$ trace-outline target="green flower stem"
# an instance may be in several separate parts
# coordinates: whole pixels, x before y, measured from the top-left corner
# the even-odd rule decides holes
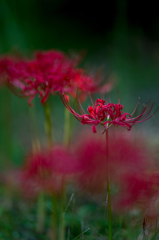
[[[33,107],[29,107],[29,111],[31,122],[31,126],[32,140],[32,144],[33,152],[37,152],[40,151],[40,143],[38,135],[37,122],[35,107],[35,105],[31,106]]]
[[[107,188],[108,204],[108,239],[111,240],[112,240],[112,220],[111,205],[111,194],[110,179],[109,161],[109,148],[108,133],[108,129],[106,129],[106,153],[107,169]]]
[[[38,136],[37,121],[35,107],[35,102],[32,107],[29,107],[29,112],[31,123],[32,142],[32,146],[33,152],[34,153],[40,152],[40,142]],[[45,196],[43,192],[42,192],[38,195],[37,204],[37,223],[36,228],[37,232],[42,232],[44,228],[45,216],[45,206],[44,204]],[[39,175],[41,174],[41,166],[40,168]]]
[[[66,196],[65,181],[65,176],[63,179],[63,188],[61,197],[60,201],[61,199],[60,214],[61,218],[60,221],[60,240],[64,240],[65,238],[65,218],[64,216],[65,212],[66,200]]]
[[[45,122],[45,127],[47,138],[47,143],[49,148],[51,148],[52,142],[52,135],[51,120],[50,111],[48,102],[46,101],[44,106],[45,110],[46,121]]]
[[[64,201],[61,197],[61,212],[60,227],[60,240],[64,240],[65,238],[65,225],[64,210]]]
[[[67,108],[65,106],[65,115],[64,130],[64,142],[66,146],[67,147],[68,147],[70,140],[70,123],[71,115]]]
[[[59,236],[58,231],[58,217],[59,219],[58,215],[59,217],[58,210],[58,200],[57,196],[52,195],[52,209],[53,207],[52,211],[53,209],[52,214],[52,218],[53,234],[53,238],[54,240],[58,240],[58,234]]]
[[[11,94],[8,88],[6,86],[4,89],[4,118],[5,134],[4,143],[5,141],[5,148],[7,156],[6,165],[8,167],[12,167],[10,166],[14,163],[12,161],[11,163],[13,151],[12,146],[12,128],[11,130],[12,117],[11,100]]]
[[[53,238],[54,240],[58,240],[59,232],[58,234],[59,228],[59,216],[58,201],[58,197],[54,195],[52,195],[52,207],[53,211],[52,212],[51,225],[53,232]],[[51,148],[52,144],[52,134],[51,119],[50,110],[49,106],[48,101],[46,101],[44,106],[45,110],[46,121],[45,122],[45,127],[47,138],[47,144],[49,149]]]
[[[65,238],[65,220],[64,213],[65,209],[64,208],[66,204],[65,205],[66,201],[66,194],[65,183],[65,179],[63,179],[63,189],[61,199],[61,211],[60,228],[60,240],[64,240]],[[65,113],[64,130],[64,143],[67,148],[69,147],[70,138],[71,134],[70,124],[71,116],[70,112],[69,112],[66,107],[65,109]]]
[[[37,208],[37,230],[38,232],[42,232],[44,228],[45,216],[45,206],[44,204],[45,196],[43,192],[41,192],[38,197]]]

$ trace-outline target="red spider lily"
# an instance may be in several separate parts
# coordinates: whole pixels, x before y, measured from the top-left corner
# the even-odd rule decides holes
[[[117,130],[117,134],[112,130],[109,136],[110,145],[109,152],[109,166],[111,179],[111,183],[119,189],[124,189],[123,185],[124,186],[127,184],[126,177],[130,175],[136,177],[142,175],[144,172],[153,168],[153,163],[149,161],[151,154],[147,147],[147,145],[140,134],[140,137],[133,135],[130,133]],[[93,193],[98,193],[105,192],[107,184],[107,160],[105,154],[105,139],[99,138],[98,136],[92,138],[89,133],[84,133],[84,136],[77,140],[77,144],[73,146],[78,166],[77,170],[78,170],[76,177],[77,183],[81,188]],[[125,188],[128,197],[129,187]],[[136,194],[141,191],[136,190]],[[135,192],[133,199],[135,198]]]
[[[150,200],[154,193],[153,188],[150,182],[150,177],[148,173],[144,172],[136,174],[129,173],[125,174],[121,180],[123,184],[122,185],[119,193],[117,199],[116,197],[117,210],[118,208],[121,210],[130,208],[135,205],[142,208],[147,208],[147,207],[149,204],[148,198]]]
[[[74,162],[68,151],[64,147],[60,146],[54,146],[54,148],[48,152],[49,151],[45,151],[28,156],[24,165],[23,169],[19,170],[20,174],[19,175],[19,184],[22,189],[27,195],[28,196],[33,196],[37,194],[41,191],[45,192],[49,194],[61,194],[65,183],[64,179],[65,179],[69,176],[74,172],[75,164],[72,163]]]
[[[78,106],[81,113],[82,114],[80,114],[73,110],[74,109],[70,106],[68,98],[63,94],[62,96],[61,94],[61,99],[65,106],[77,119],[83,125],[85,124],[92,125],[92,129],[95,134],[96,132],[96,126],[99,124],[103,125],[105,129],[107,129],[112,125],[119,125],[125,128],[129,131],[130,131],[133,125],[146,121],[154,115],[158,109],[157,107],[156,111],[152,114],[150,115],[152,109],[154,105],[154,101],[152,104],[148,103],[137,117],[133,117],[133,116],[137,109],[139,104],[139,100],[132,114],[126,113],[122,111],[123,107],[124,106],[120,104],[119,96],[118,98],[118,102],[117,104],[111,103],[106,103],[106,101],[98,98],[95,102],[95,105],[92,100],[93,99],[91,99],[93,106],[90,106],[87,108],[88,114],[84,111],[80,102],[78,98],[77,100]]]
[[[10,87],[15,93],[21,97],[29,97],[29,104],[32,100],[37,94],[41,99],[41,102],[44,104],[50,94],[54,94],[56,92],[71,94],[73,96],[75,96],[76,89],[78,88],[82,91],[87,92],[95,92],[101,89],[99,86],[100,81],[98,81],[94,78],[84,73],[83,69],[78,69],[77,66],[79,62],[79,58],[77,57],[72,58],[68,57],[63,53],[59,51],[53,51],[40,52],[36,52],[33,60],[25,59],[14,59],[13,57],[3,58],[0,59],[0,64],[2,69],[3,75],[0,70],[1,79],[5,75],[7,79],[8,83]],[[107,92],[112,88],[112,84],[108,83],[104,87]]]
[[[120,190],[114,202],[114,206],[117,212],[122,211],[134,208],[134,207],[139,209],[142,210],[142,214],[146,221],[145,222],[145,228],[149,228],[149,230],[155,227],[159,214],[158,208],[159,204],[159,173],[158,171],[154,171],[154,169],[148,169],[147,171],[139,173],[135,175],[132,173],[127,173],[127,174],[123,176],[122,183]]]
[[[121,211],[125,211],[127,212],[128,210],[133,208],[140,209],[141,212],[144,220],[143,221],[143,230],[146,230],[147,234],[153,231],[153,233],[158,226],[159,208],[158,209],[159,203],[159,173],[158,169],[154,168],[148,168],[147,171],[142,172],[135,175],[135,174],[130,172],[122,176],[122,184],[119,192],[115,199],[114,204],[115,209],[117,212]]]

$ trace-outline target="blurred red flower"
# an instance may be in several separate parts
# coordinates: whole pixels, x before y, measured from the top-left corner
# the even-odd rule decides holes
[[[89,92],[95,92],[104,89],[104,91],[109,91],[112,87],[112,82],[105,83],[104,88],[99,87],[101,81],[98,76],[98,80],[94,77],[89,76],[88,74],[85,74],[83,69],[78,69],[77,66],[79,63],[79,57],[69,57],[60,51],[50,50],[51,51],[39,52],[35,52],[33,60],[25,59],[16,59],[12,57],[5,57],[0,59],[0,78],[6,78],[10,87],[14,93],[22,97],[29,97],[29,104],[37,94],[41,99],[42,104],[44,104],[50,94],[57,92],[62,93],[60,94],[66,93],[75,96],[77,88],[86,94]]]
[[[150,161],[150,153],[145,142],[142,137],[136,137],[131,133],[124,132],[118,130],[116,135],[116,131],[112,131],[109,135],[110,146],[109,153],[110,182],[119,190],[128,182],[124,179],[129,175],[134,177],[136,179],[138,175],[142,175],[147,169],[151,169],[152,165]],[[107,161],[105,152],[106,152],[104,139],[97,137],[91,137],[89,133],[84,133],[86,134],[79,139],[78,138],[76,146],[74,146],[74,150],[75,154],[78,164],[78,173],[76,176],[77,183],[81,188],[93,193],[101,193],[106,191],[107,181]],[[129,189],[130,188],[126,189],[126,193],[128,193]],[[136,188],[136,193],[138,190]]]
[[[70,176],[73,172],[74,174],[75,165],[70,153],[68,151],[65,147],[58,145],[60,146],[55,146],[50,150],[44,151],[34,154],[29,155],[26,159],[25,163],[22,169],[18,170],[20,171],[20,175],[19,180],[20,188],[24,191],[27,196],[33,196],[37,194],[42,191],[43,192],[45,192],[49,194],[60,194],[62,193],[66,178]]]
[[[123,182],[120,192],[116,199],[115,205],[116,209],[125,210],[135,206],[141,209],[142,209],[144,217],[145,217],[150,220],[157,218],[159,213],[158,211],[159,201],[159,172],[152,168],[147,168],[147,171],[142,172],[134,175],[133,173],[128,173],[124,175],[121,181]]]

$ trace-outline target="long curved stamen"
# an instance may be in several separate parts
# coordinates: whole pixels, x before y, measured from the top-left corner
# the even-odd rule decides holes
[[[118,104],[120,104],[120,100],[119,91],[117,87],[118,100]]]
[[[86,115],[86,113],[83,108],[80,101],[79,102],[79,98],[77,98],[77,104],[81,113],[82,113],[83,110],[84,115],[85,113]],[[82,111],[81,110],[82,108]]]
[[[146,121],[152,117],[153,115],[154,117],[154,115],[157,111],[159,108],[158,106],[157,108],[153,114],[147,118],[140,121],[135,121],[134,124],[140,123]]]
[[[134,118],[131,118],[132,121],[136,121],[141,119],[145,119],[150,113],[154,105],[154,104],[153,102],[151,106],[149,106],[150,102],[149,102],[147,106],[145,106],[141,114],[138,116]]]
[[[137,110],[139,104],[140,98],[139,96],[137,104],[134,110],[131,115],[132,116]]]
[[[133,120],[143,118],[143,116],[145,116],[147,114],[149,106],[148,108],[149,103],[148,105],[144,107],[142,111],[142,112],[136,117],[130,119]]]
[[[94,108],[95,106],[93,100],[90,93],[89,94],[89,95],[91,102],[93,106]]]

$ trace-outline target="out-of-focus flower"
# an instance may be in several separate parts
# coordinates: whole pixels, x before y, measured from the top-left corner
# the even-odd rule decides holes
[[[116,208],[122,210],[131,208],[135,206],[142,207],[140,208],[144,208],[149,205],[148,200],[149,199],[150,201],[150,199],[153,194],[153,187],[151,183],[150,182],[149,174],[145,171],[146,172],[139,172],[136,174],[135,174],[131,172],[127,173],[123,176],[122,177],[121,182],[122,180],[122,185],[119,193],[116,199]]]
[[[119,213],[122,211],[126,211],[134,209],[140,210],[141,216],[142,214],[143,224],[143,229],[144,233],[146,231],[148,235],[152,233],[153,235],[156,230],[157,227],[158,229],[159,206],[159,172],[154,169],[147,168],[149,169],[147,171],[136,174],[131,173],[131,172],[124,175],[122,180],[123,184],[122,184],[119,192],[116,197],[114,202],[114,206],[115,210]]]
[[[37,194],[42,191],[43,192],[45,192],[49,194],[60,194],[62,193],[66,178],[71,175],[74,171],[75,165],[73,160],[67,149],[66,149],[62,146],[58,145],[60,146],[55,146],[50,150],[41,152],[28,156],[23,167],[20,171],[19,184],[20,188],[24,191],[27,196],[33,196]]]
[[[27,71],[27,67],[26,63],[24,59],[15,58],[12,56],[5,56],[0,58],[0,80],[6,84],[10,83],[9,84],[9,85],[14,91],[14,93],[20,96],[21,96],[21,90],[22,90],[24,86],[23,81],[25,77],[26,79],[28,75]],[[17,87],[17,91],[15,91],[14,87]],[[25,96],[23,95],[22,95],[23,97]]]
[[[5,76],[11,89],[18,95],[22,97],[29,97],[29,104],[32,100],[37,94],[41,99],[41,102],[44,104],[50,94],[54,94],[56,92],[69,94],[75,96],[77,88],[84,93],[102,91],[102,88],[98,85],[100,85],[100,81],[95,78],[85,74],[83,69],[78,69],[77,66],[79,63],[79,57],[68,57],[63,53],[59,51],[51,50],[52,51],[40,52],[36,52],[34,57],[32,60],[26,59],[15,59],[12,57],[5,57],[0,59],[0,78]],[[107,82],[104,86],[105,91],[109,91],[112,87],[112,82]]]
[[[91,98],[92,104],[94,106],[90,106],[87,108],[88,114],[84,111],[80,102],[78,98],[77,100],[79,109],[81,113],[81,114],[78,113],[70,106],[68,98],[61,94],[61,98],[65,106],[81,123],[83,125],[85,124],[92,125],[92,129],[95,134],[96,132],[96,126],[99,124],[103,125],[105,129],[108,129],[111,125],[115,125],[115,126],[119,125],[125,128],[127,128],[127,130],[131,130],[132,126],[141,122],[143,122],[147,120],[153,116],[156,112],[158,109],[157,107],[156,111],[152,114],[150,115],[152,109],[154,105],[154,101],[150,106],[150,100],[149,102],[143,109],[139,115],[135,117],[133,117],[133,115],[136,111],[138,107],[139,101],[138,102],[132,114],[126,113],[122,111],[123,107],[124,106],[120,104],[119,96],[118,98],[118,102],[117,104],[111,103],[106,103],[106,101],[98,98],[95,102],[95,105],[92,100]]]
[[[150,192],[152,192],[151,196],[148,196],[150,197],[146,199],[147,201],[147,203],[144,214],[146,218],[147,222],[147,224],[151,224],[149,223],[153,222],[153,226],[155,225],[156,228],[156,223],[158,219],[159,215],[159,170],[157,169],[155,169],[155,170],[149,173],[147,179],[149,180],[149,184],[151,188]]]
[[[111,182],[119,191],[125,183],[126,184],[125,177],[130,175],[135,177],[136,176],[141,175],[148,169],[152,169],[152,163],[150,163],[150,153],[145,143],[141,137],[135,137],[130,133],[117,130],[117,134],[113,130],[109,135],[110,146],[109,151],[109,162],[110,176]],[[74,147],[75,155],[77,159],[79,172],[76,176],[77,183],[81,189],[84,189],[90,192],[97,193],[105,192],[107,184],[107,160],[105,152],[105,143],[104,139],[97,137],[91,137],[89,133],[85,133],[84,137],[77,140],[77,144]],[[128,192],[129,188],[125,191]]]
[[[127,209],[134,205],[138,206],[144,210],[144,213],[146,217],[156,217],[157,214],[159,214],[158,210],[159,204],[159,172],[154,170],[155,169],[147,169],[147,171],[135,175],[132,173],[128,173],[124,175],[122,180],[123,182],[120,193],[116,200],[117,200],[117,207],[124,209]]]

